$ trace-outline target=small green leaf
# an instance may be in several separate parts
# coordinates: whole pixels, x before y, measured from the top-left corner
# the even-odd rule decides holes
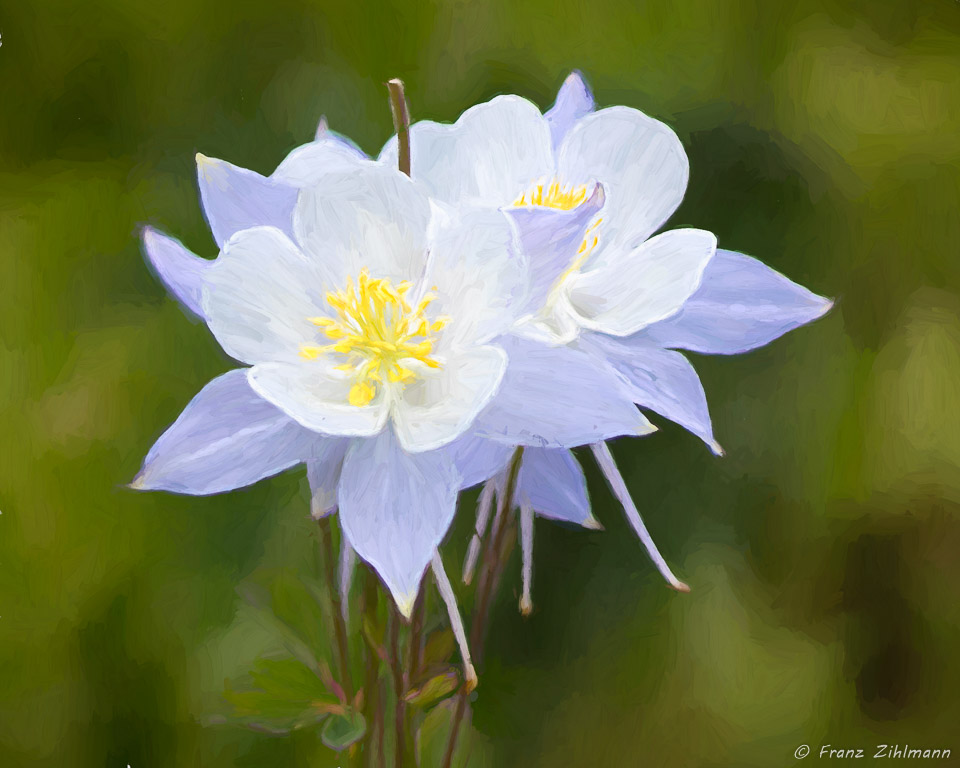
[[[459,675],[455,670],[450,669],[429,679],[422,685],[407,692],[404,697],[405,701],[413,706],[422,707],[427,707],[454,692],[459,687]]]
[[[448,662],[456,647],[456,642],[453,631],[445,627],[430,634],[425,646],[423,654],[424,663],[428,664],[444,662]]]
[[[366,731],[366,723],[362,713],[352,709],[348,709],[342,713],[330,715],[323,728],[321,734],[321,740],[328,747],[336,751],[341,751],[363,738]]]
[[[240,690],[228,685],[223,696],[233,708],[226,718],[228,722],[274,733],[285,733],[316,724],[333,712],[343,712],[343,707],[336,697],[328,692],[314,671],[295,659],[259,659],[247,677],[239,682]]]

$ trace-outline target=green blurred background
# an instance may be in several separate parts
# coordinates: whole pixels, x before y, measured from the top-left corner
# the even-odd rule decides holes
[[[205,723],[227,676],[241,672],[266,641],[249,622],[235,587],[260,568],[315,568],[305,477],[298,471],[230,495],[199,499],[125,491],[149,445],[204,383],[231,365],[202,326],[188,320],[144,265],[137,226],[151,222],[205,256],[215,252],[196,197],[194,155],[198,150],[268,174],[291,148],[311,138],[319,116],[375,153],[391,131],[384,80],[404,78],[414,117],[452,121],[465,107],[503,92],[522,94],[546,108],[571,68],[584,71],[600,103],[636,106],[674,126],[691,156],[690,191],[671,225],[711,228],[724,246],[754,255],[838,304],[828,317],[746,357],[697,359],[726,458],[714,458],[697,439],[666,423],[656,436],[613,447],[664,554],[694,591],[682,596],[665,590],[593,468],[587,471],[603,533],[538,523],[533,617],[517,615],[518,566],[514,560],[501,590],[473,719],[499,766],[771,766],[792,764],[799,744],[868,747],[881,742],[947,748],[960,760],[960,564],[960,3],[812,0],[434,2],[307,3],[303,1],[49,2],[0,6],[0,405],[0,766],[332,766],[341,763],[309,734],[280,739]],[[472,521],[464,508],[448,545],[452,567]]]

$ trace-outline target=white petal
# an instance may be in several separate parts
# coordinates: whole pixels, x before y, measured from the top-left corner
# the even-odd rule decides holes
[[[307,319],[322,314],[324,278],[321,270],[309,261],[283,233],[271,227],[260,227],[236,233],[225,245],[223,252],[206,274],[202,305],[209,327],[226,352],[237,359],[250,363],[298,359],[300,345],[314,341],[317,329]]]
[[[427,190],[431,197],[454,206],[471,200],[495,206],[509,205],[535,181],[554,175],[554,163],[549,126],[537,107],[521,97],[506,95],[470,108],[452,125],[426,121],[416,123],[410,128],[412,177]],[[395,168],[397,160],[395,136],[386,145],[380,155],[380,161]]]
[[[365,266],[373,278],[388,278],[395,282],[418,279],[422,276],[426,257],[426,235],[430,213],[428,200],[409,178],[393,169],[372,165],[352,172],[326,175],[320,185],[301,191],[294,219],[294,227],[298,241],[306,254],[336,276],[336,284],[342,285],[348,276],[355,277]]]
[[[386,399],[381,395],[368,405],[356,406],[349,404],[348,395],[354,381],[349,374],[336,370],[332,362],[322,359],[311,361],[300,361],[296,363],[266,363],[254,366],[248,374],[252,388],[264,398],[278,407],[305,427],[324,434],[346,436],[370,436],[382,431],[388,414]]]
[[[437,296],[430,309],[433,314],[452,318],[441,334],[437,351],[452,346],[485,342],[509,328],[518,316],[526,294],[527,280],[526,263],[520,251],[516,230],[505,215],[494,209],[458,210],[433,206],[429,243],[430,254],[424,286]]]
[[[684,195],[689,173],[688,162],[680,140],[669,127],[637,110],[625,107],[611,107],[581,118],[563,141],[558,156],[559,176],[571,183],[584,183],[593,179],[603,184],[607,197],[600,246],[591,258],[601,262],[612,246],[618,249],[636,247],[660,227],[676,209]]]
[[[584,327],[617,336],[629,335],[652,323],[662,320],[677,312],[700,284],[705,269],[716,250],[716,237],[710,232],[693,229],[671,230],[651,239],[632,252],[621,251],[616,259],[611,259],[602,266],[573,276],[565,287],[569,301]]]
[[[502,380],[507,364],[507,354],[499,347],[485,346],[459,352],[447,358],[442,368],[434,375],[422,378],[408,385],[397,402],[394,417],[395,428],[401,444],[407,451],[416,452],[435,449],[447,444],[466,431],[479,413],[494,396]]]
[[[374,162],[367,159],[360,150],[345,141],[331,132],[326,132],[315,141],[294,149],[280,164],[271,178],[300,188],[321,184],[327,175],[356,171],[370,165]]]

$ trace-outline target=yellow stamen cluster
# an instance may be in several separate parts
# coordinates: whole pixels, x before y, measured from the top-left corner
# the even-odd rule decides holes
[[[587,185],[577,185],[563,186],[556,178],[548,184],[541,182],[535,184],[516,199],[513,204],[515,207],[526,206],[533,206],[546,207],[563,210],[570,210],[576,208],[588,198],[590,189]]]
[[[374,398],[385,380],[403,385],[415,379],[417,374],[409,366],[411,361],[436,370],[441,364],[431,356],[437,333],[447,324],[448,318],[440,317],[431,322],[426,318],[426,310],[436,297],[428,293],[413,307],[405,298],[412,285],[405,281],[394,286],[388,278],[370,278],[368,270],[362,269],[355,285],[352,277],[348,277],[345,289],[327,293],[326,300],[337,316],[309,318],[334,343],[327,345],[300,345],[300,355],[311,360],[328,353],[345,354],[349,359],[337,369],[352,373],[355,380],[347,398],[352,406],[368,405]]]

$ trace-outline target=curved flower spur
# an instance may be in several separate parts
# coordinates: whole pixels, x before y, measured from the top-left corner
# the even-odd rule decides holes
[[[700,229],[678,229],[655,235],[681,202],[688,181],[688,161],[679,139],[669,127],[633,108],[613,107],[596,111],[592,93],[577,72],[566,79],[552,108],[545,114],[524,98],[504,95],[469,109],[452,125],[421,121],[410,128],[414,178],[433,197],[451,205],[479,205],[502,210],[516,222],[532,276],[523,315],[500,343],[512,358],[500,394],[476,423],[479,432],[506,445],[527,445],[517,489],[524,559],[524,609],[529,610],[533,512],[594,527],[580,469],[572,455],[552,451],[589,443],[600,468],[656,566],[671,586],[685,591],[654,546],[607,445],[594,439],[579,439],[567,421],[570,412],[545,401],[518,421],[512,399],[529,388],[539,368],[576,383],[578,377],[562,367],[570,359],[557,351],[576,352],[595,370],[590,384],[610,375],[637,405],[659,413],[699,436],[715,454],[723,454],[714,436],[704,391],[694,368],[677,349],[706,354],[739,354],[763,345],[827,312],[832,304],[747,255],[717,249],[715,235]],[[480,498],[476,535],[465,563],[464,577],[470,579],[497,481],[491,479]],[[388,165],[396,157],[396,139],[389,140],[379,158]],[[612,429],[599,440],[625,433]]]

